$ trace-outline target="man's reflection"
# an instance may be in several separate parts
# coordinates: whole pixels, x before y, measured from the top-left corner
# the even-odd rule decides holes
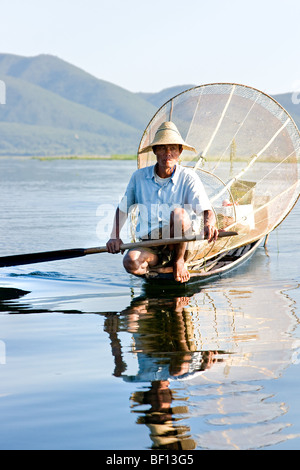
[[[217,362],[222,360],[223,351],[198,351],[193,332],[193,327],[190,315],[184,308],[189,304],[190,297],[160,298],[143,298],[134,300],[128,308],[121,312],[120,316],[114,315],[108,315],[105,322],[105,331],[109,334],[115,365],[114,376],[122,377],[124,381],[134,383],[150,383],[149,389],[135,392],[131,395],[132,405],[132,411],[139,414],[137,423],[146,425],[149,429],[154,448],[173,449],[194,449],[196,445],[194,440],[189,436],[190,428],[180,422],[188,415],[188,409],[182,397],[178,397],[170,387],[170,380],[182,379],[200,374]],[[130,374],[127,368],[118,333],[131,332],[133,341],[132,352],[137,355],[138,369],[135,374]],[[149,405],[148,409],[143,405]],[[176,401],[180,403],[175,406]]]
[[[167,380],[152,381],[150,389],[146,391],[137,391],[132,394],[131,399],[134,403],[132,407],[134,412],[140,413],[136,423],[140,424],[145,424],[149,429],[153,449],[166,449],[181,450],[194,449],[196,446],[195,442],[190,435],[190,428],[180,422],[188,412],[188,407],[183,405],[175,406],[171,405],[176,399],[173,391],[169,388],[170,382]],[[138,407],[142,405],[150,405],[150,408],[139,411],[135,411],[135,407]]]

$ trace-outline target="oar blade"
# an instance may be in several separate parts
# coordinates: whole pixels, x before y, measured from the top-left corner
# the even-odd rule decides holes
[[[60,260],[73,258],[85,256],[85,249],[71,249],[67,250],[61,250],[45,252],[25,254],[16,255],[8,256],[0,258],[0,267],[8,267],[22,265],[32,264],[44,262]]]

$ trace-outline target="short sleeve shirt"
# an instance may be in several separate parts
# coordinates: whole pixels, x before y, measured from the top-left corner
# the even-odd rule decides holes
[[[139,236],[143,237],[159,227],[169,224],[171,212],[178,207],[184,208],[189,215],[194,214],[201,216],[205,210],[211,210],[212,208],[206,192],[200,178],[194,170],[177,165],[170,179],[162,186],[155,181],[155,165],[135,170],[130,180],[125,193],[118,207],[122,212],[129,213],[134,207],[138,207],[138,216],[137,231]]]

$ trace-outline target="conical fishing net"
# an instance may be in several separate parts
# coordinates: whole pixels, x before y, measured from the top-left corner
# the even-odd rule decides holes
[[[160,108],[147,127],[140,142],[139,151],[151,143],[158,128],[164,121],[173,121],[186,142],[197,149],[197,154],[184,150],[181,156],[181,165],[192,167],[198,174],[208,193],[217,218],[219,229],[238,231],[238,236],[220,239],[211,247],[203,246],[203,253],[199,252],[197,257],[212,255],[262,238],[280,224],[295,204],[299,196],[299,169],[300,143],[299,132],[294,122],[285,109],[269,96],[253,88],[235,84],[210,84],[193,88],[174,97]],[[152,151],[138,155],[138,168],[155,164],[156,158]]]

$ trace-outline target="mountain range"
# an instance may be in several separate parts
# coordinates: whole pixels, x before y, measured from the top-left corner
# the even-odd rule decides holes
[[[40,55],[33,57],[26,57],[9,54],[0,54],[0,80],[6,89],[5,103],[0,101],[0,133],[1,137],[0,156],[17,156],[87,155],[136,154],[143,131],[160,106],[173,96],[193,86],[192,84],[172,87],[156,93],[134,93],[114,84],[97,78],[77,67],[51,55]],[[297,124],[300,124],[300,106],[293,103],[291,93],[273,96],[292,116]]]

